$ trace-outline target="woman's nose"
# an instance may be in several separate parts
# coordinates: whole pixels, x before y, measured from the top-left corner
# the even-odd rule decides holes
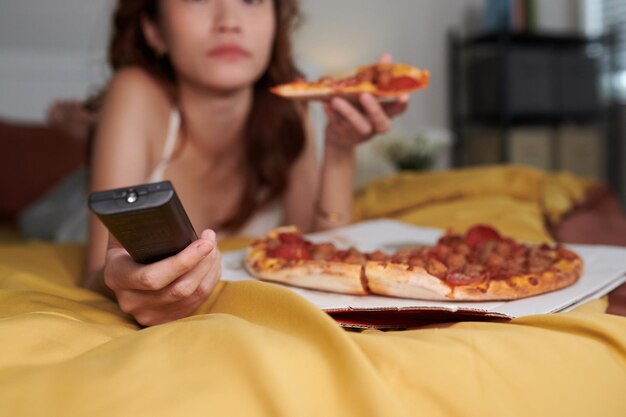
[[[238,10],[239,0],[216,0],[215,26],[218,32],[240,32],[241,27]]]

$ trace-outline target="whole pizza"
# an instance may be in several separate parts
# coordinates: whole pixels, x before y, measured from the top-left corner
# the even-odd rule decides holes
[[[406,64],[398,63],[379,63],[359,68],[355,74],[347,77],[341,78],[324,77],[315,81],[307,81],[300,79],[293,82],[276,86],[271,89],[273,93],[287,98],[312,100],[319,99],[325,99],[336,96],[348,97],[364,93],[368,93],[381,98],[392,98],[403,94],[407,94],[419,89],[427,88],[430,75],[428,71],[416,68]]]
[[[245,262],[247,270],[257,278],[310,289],[357,295],[373,294],[425,300],[457,300],[478,301],[519,299],[560,289],[575,283],[582,274],[583,262],[577,254],[559,244],[526,244],[504,236],[490,226],[476,225],[463,234],[447,231],[435,245],[406,248],[390,254],[381,251],[363,252],[353,248],[341,249],[329,242],[311,242],[294,226],[282,227],[274,230],[251,244],[247,252]]]

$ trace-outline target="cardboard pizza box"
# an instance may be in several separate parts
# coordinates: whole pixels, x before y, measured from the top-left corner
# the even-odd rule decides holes
[[[453,301],[433,301],[406,299],[373,295],[362,296],[331,293],[285,286],[325,311],[345,327],[391,329],[413,327],[435,322],[505,320],[532,315],[569,311],[586,302],[599,298],[626,281],[626,248],[590,245],[566,245],[584,259],[584,271],[580,280],[571,286],[552,292],[514,301],[469,302]],[[339,247],[354,247],[366,251],[380,250],[392,252],[402,247],[421,245],[433,245],[444,232],[440,229],[419,227],[384,219],[363,222],[330,231],[306,235],[313,241],[331,241]],[[223,253],[223,280],[230,281],[252,279],[243,266],[245,251]]]

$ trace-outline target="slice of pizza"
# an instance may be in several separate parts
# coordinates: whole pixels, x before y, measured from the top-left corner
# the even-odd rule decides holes
[[[253,276],[262,279],[300,287],[332,292],[362,295],[368,293],[362,274],[364,261],[356,250],[338,251],[332,243],[315,244],[304,238],[296,226],[287,226],[273,230],[265,236],[253,242],[248,248],[245,261],[246,268]]]
[[[427,300],[449,300],[477,301],[518,299],[553,291],[571,285],[579,279],[582,273],[583,263],[579,256],[560,245],[537,245],[523,244],[502,236],[490,226],[477,225],[463,235],[448,232],[432,247],[406,248],[389,255],[379,251],[368,253],[351,248],[342,251],[330,243],[314,243],[303,237],[295,227],[278,228],[250,245],[246,258],[246,267],[251,274],[258,278],[311,289],[352,294],[371,294]]]
[[[431,248],[405,249],[394,254],[389,261],[368,261],[365,266],[365,273],[370,291],[376,294],[408,298],[440,300],[485,301],[492,300],[514,300],[553,291],[571,285],[581,277],[583,264],[579,256],[560,245],[532,245],[519,243],[512,239],[503,237],[494,229],[488,226],[476,225],[464,235],[448,232]]]
[[[300,79],[293,82],[276,86],[271,89],[273,93],[287,98],[311,100],[324,100],[335,96],[350,97],[364,93],[369,93],[380,98],[392,98],[426,88],[429,82],[430,73],[425,70],[419,69],[406,64],[398,63],[378,63],[359,68],[356,74],[343,78],[324,77],[315,81],[307,81]]]

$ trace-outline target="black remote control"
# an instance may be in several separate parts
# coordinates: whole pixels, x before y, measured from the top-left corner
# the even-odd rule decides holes
[[[89,197],[89,207],[92,212],[97,215],[111,233],[129,253],[136,262],[145,264],[154,262],[176,254],[198,238],[170,180],[110,190],[91,193]]]

